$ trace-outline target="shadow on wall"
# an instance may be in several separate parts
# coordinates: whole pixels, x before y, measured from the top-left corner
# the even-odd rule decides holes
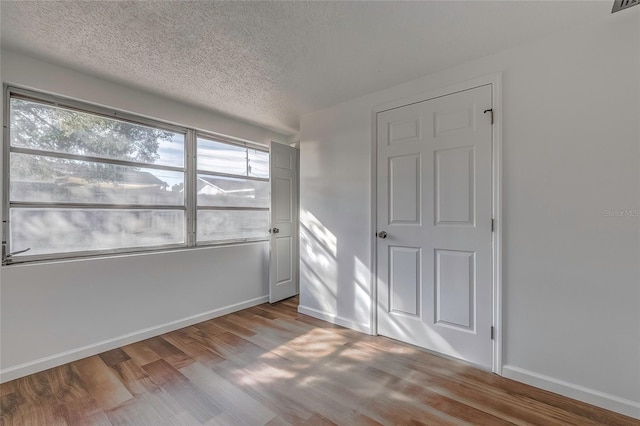
[[[310,305],[313,308],[349,321],[357,322],[363,318],[368,319],[365,325],[369,326],[371,296],[373,289],[370,284],[371,276],[371,271],[357,256],[345,266],[345,261],[340,258],[339,243],[335,234],[320,222],[320,220],[307,210],[302,210],[300,218],[301,231],[300,236],[301,264],[301,276],[308,285],[304,297],[309,299],[300,302]],[[450,353],[454,352],[450,344],[439,335],[430,330],[426,330],[431,347],[438,348],[443,348],[443,352]],[[411,334],[409,329],[401,322],[390,318],[394,336],[408,341]],[[350,300],[352,305],[344,304]]]
[[[337,239],[312,213],[302,209],[300,217],[300,239],[301,279],[309,284],[307,288],[309,293],[304,295],[311,298],[310,305],[323,312],[333,313],[337,315],[337,306],[338,288]]]

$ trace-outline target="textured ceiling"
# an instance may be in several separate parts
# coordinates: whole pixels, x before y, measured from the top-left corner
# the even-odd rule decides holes
[[[489,2],[467,1],[429,2],[193,2],[159,1],[123,2],[99,1],[71,2],[35,1],[15,2],[1,1],[2,43],[4,47],[203,107],[247,120],[284,133],[296,133],[302,114],[490,54],[581,23],[608,16],[611,2],[527,2],[523,1]]]

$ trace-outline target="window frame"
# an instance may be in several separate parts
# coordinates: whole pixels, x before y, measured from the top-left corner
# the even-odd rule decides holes
[[[3,128],[2,219],[2,266],[42,261],[58,261],[117,255],[148,253],[228,245],[247,242],[269,241],[269,237],[231,239],[220,241],[197,242],[197,173],[208,174],[197,170],[197,137],[203,137],[224,143],[271,153],[268,146],[253,142],[162,121],[104,106],[71,98],[19,87],[3,83],[4,109]],[[173,171],[184,173],[185,191],[183,205],[120,204],[100,203],[30,202],[10,202],[10,158],[12,152],[34,155],[39,154],[50,157],[86,161],[97,161],[101,163]],[[10,229],[10,208],[15,207],[44,207],[57,208],[117,209],[124,210],[163,210],[184,211],[185,242],[180,244],[169,243],[160,245],[96,250],[90,250],[6,257],[12,252],[9,235]],[[64,153],[11,146],[11,98],[22,99],[78,112],[91,114],[135,124],[183,134],[185,138],[183,167],[151,164],[132,161]],[[270,178],[256,178],[237,175],[225,175],[229,177],[244,178],[269,182]],[[214,207],[219,210],[257,210],[253,208]],[[215,176],[226,176],[216,172]],[[270,208],[260,208],[260,210],[270,210]],[[209,209],[204,206],[199,209]]]

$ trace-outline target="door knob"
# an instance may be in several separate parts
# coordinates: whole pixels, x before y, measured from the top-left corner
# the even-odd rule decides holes
[[[279,229],[277,228],[272,228],[268,230],[269,233],[273,233],[275,234],[279,233]]]
[[[387,238],[387,232],[385,231],[380,231],[382,232],[378,232],[377,235],[378,238],[383,239]]]

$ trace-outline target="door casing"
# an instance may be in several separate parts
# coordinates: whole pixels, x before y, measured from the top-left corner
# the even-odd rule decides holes
[[[378,282],[377,259],[377,244],[375,236],[377,227],[377,114],[392,109],[430,100],[463,91],[490,84],[492,89],[491,93],[493,109],[492,148],[492,216],[494,220],[494,230],[492,237],[492,319],[494,330],[494,338],[492,342],[492,372],[502,375],[502,342],[503,338],[502,315],[502,141],[502,73],[495,73],[457,84],[378,105],[372,109],[371,116],[372,129],[371,196],[371,206],[370,261],[372,266],[371,277],[372,286],[371,295],[371,335],[378,335]]]

